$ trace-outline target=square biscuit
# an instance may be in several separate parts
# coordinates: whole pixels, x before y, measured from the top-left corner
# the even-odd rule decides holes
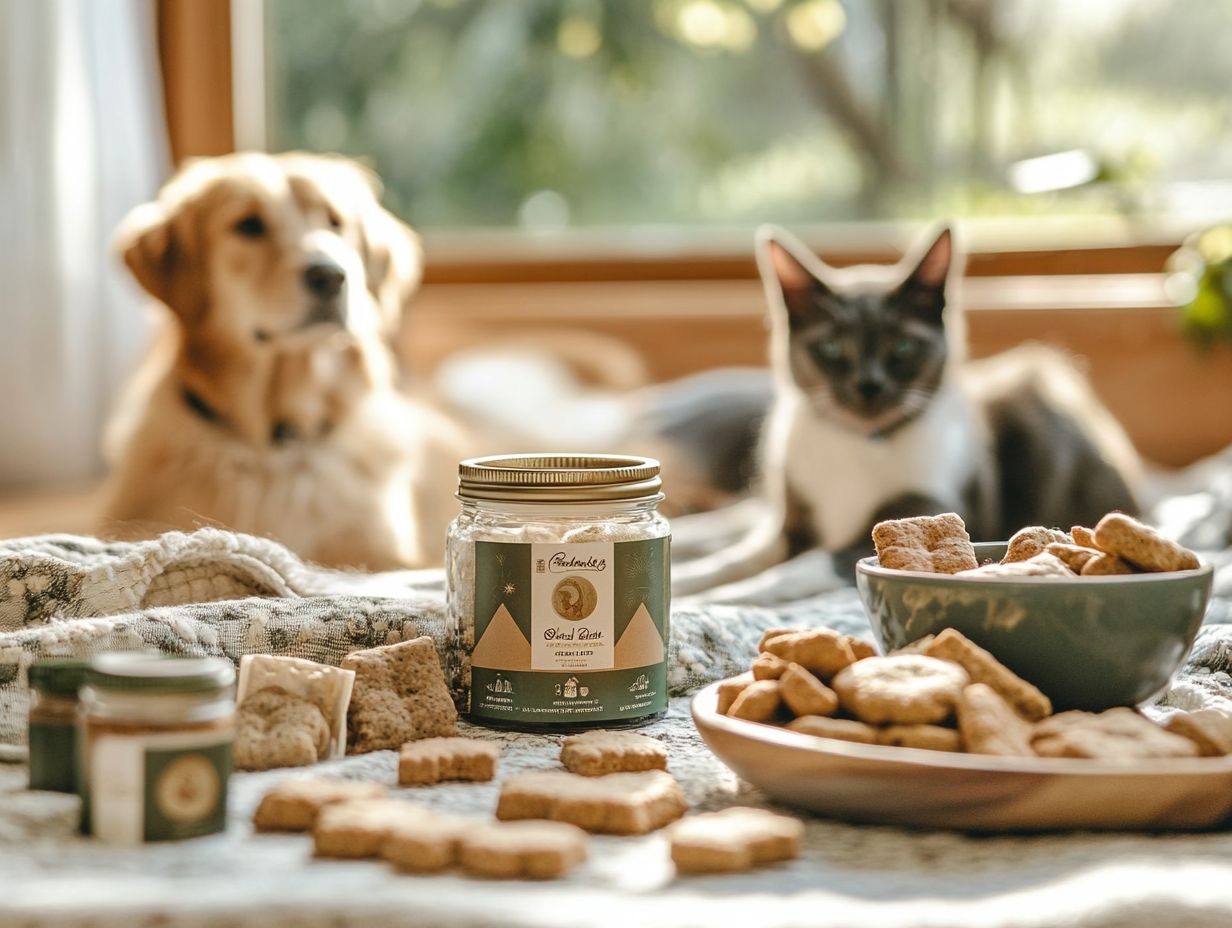
[[[446,684],[433,639],[424,636],[409,641],[350,653],[340,662],[343,668],[356,671],[348,719],[349,744],[352,754],[386,749],[396,750],[404,743],[425,738],[456,735],[457,712]]]
[[[395,826],[405,828],[424,827],[434,816],[428,808],[389,797],[338,802],[323,808],[313,828],[314,852],[318,857],[367,858],[379,856],[385,840]]]
[[[386,787],[374,783],[314,777],[297,777],[282,781],[265,793],[254,814],[254,825],[258,831],[308,831],[313,828],[321,810],[332,804],[353,800],[381,798],[387,795]]]
[[[992,654],[952,628],[946,628],[924,646],[922,653],[928,656],[956,663],[966,670],[971,682],[986,684],[1007,701],[1021,716],[1030,721],[1037,721],[1052,714],[1052,706],[1048,697],[1032,684],[1018,676],[998,661]]]
[[[400,748],[398,771],[398,785],[407,786],[429,785],[444,781],[489,781],[495,776],[500,750],[496,743],[479,739],[460,737],[437,737],[408,742]]]
[[[667,752],[664,744],[656,739],[632,732],[597,730],[565,738],[560,755],[561,762],[570,772],[584,776],[599,776],[619,772],[636,772],[650,770],[665,770],[667,766]]]
[[[979,566],[964,521],[956,513],[945,513],[941,515],[884,521],[874,526],[872,535],[880,565],[887,568],[947,574],[974,569]]]
[[[746,871],[758,866],[793,859],[798,855],[804,832],[804,825],[798,819],[755,808],[732,807],[721,811],[688,816],[670,827],[669,836],[672,860],[680,873],[726,873]]]
[[[633,773],[615,773],[597,777],[587,777],[562,771],[545,771],[522,774],[507,779],[502,785],[496,813],[498,820],[543,819],[567,822],[593,833],[628,835],[643,834],[660,828],[683,815],[687,807],[678,783],[665,771],[653,770]]]

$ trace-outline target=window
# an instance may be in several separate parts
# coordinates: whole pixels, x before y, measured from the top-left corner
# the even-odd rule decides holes
[[[266,0],[267,139],[272,150],[301,147],[368,157],[385,180],[391,205],[423,229],[495,228],[553,232],[564,228],[663,225],[746,227],[765,220],[800,223],[964,217],[1169,215],[1193,224],[1226,215],[1232,203],[1225,177],[1232,172],[1232,62],[1223,46],[1232,29],[1232,3],[1201,0],[930,0],[910,3],[881,0],[368,0],[306,4],[299,0]]]

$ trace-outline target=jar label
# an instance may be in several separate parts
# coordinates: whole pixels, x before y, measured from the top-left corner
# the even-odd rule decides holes
[[[635,541],[562,544],[475,542],[475,644],[471,657],[471,715],[496,721],[580,724],[643,717],[666,709],[666,644],[668,637],[669,581],[669,537]]]
[[[225,828],[227,784],[231,768],[232,735],[228,732],[207,736],[197,733],[99,736],[91,749],[89,762],[90,824],[94,836],[112,844],[133,845],[144,842],[182,839],[217,833]]]
[[[45,790],[72,793],[77,792],[77,734],[72,720],[36,721],[32,719],[29,724],[28,734],[29,754],[29,788],[33,790]]]

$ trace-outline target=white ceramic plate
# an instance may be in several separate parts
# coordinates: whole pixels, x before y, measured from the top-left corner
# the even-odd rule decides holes
[[[721,716],[717,712],[717,683],[699,691],[692,704],[693,719],[707,746],[733,771],[780,802],[849,821],[981,831],[1031,831],[1075,829],[1188,830],[1232,827],[1232,758],[1175,759],[1118,764],[1093,760],[1038,758],[1005,758],[849,743]]]

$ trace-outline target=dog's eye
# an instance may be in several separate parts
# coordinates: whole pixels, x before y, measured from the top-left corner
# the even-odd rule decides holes
[[[249,215],[239,220],[234,227],[235,232],[243,236],[253,238],[262,237],[266,232],[266,226],[263,220],[258,215]]]
[[[340,217],[332,208],[327,211],[327,220],[332,229],[336,230],[342,228],[342,221]]]

